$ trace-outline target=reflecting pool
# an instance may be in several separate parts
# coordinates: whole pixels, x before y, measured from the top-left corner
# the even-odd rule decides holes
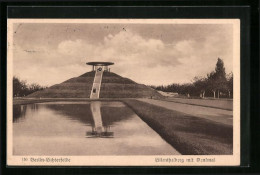
[[[166,142],[153,130],[144,122],[129,108],[120,102],[107,102],[94,101],[90,102],[53,102],[22,105],[13,105],[13,155],[65,155],[69,156],[92,155],[168,155],[179,154],[173,147]]]

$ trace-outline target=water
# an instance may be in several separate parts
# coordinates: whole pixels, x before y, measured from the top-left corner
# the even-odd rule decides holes
[[[65,155],[69,156],[84,155],[171,155],[179,153],[171,146],[167,143],[153,130],[144,122],[129,108],[120,102],[101,102],[97,101],[93,102],[54,102],[23,105],[14,105],[13,132],[13,155]]]

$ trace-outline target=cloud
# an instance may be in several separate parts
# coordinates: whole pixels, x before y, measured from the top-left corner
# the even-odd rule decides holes
[[[96,61],[111,61],[116,63],[111,68],[113,72],[132,79],[138,83],[159,85],[160,84],[180,83],[189,82],[195,76],[204,75],[214,69],[218,56],[225,60],[227,71],[232,71],[232,51],[223,41],[219,36],[207,36],[202,40],[197,40],[193,38],[182,40],[174,40],[170,43],[166,43],[159,39],[143,37],[139,34],[128,29],[127,31],[120,31],[114,34],[109,34],[98,42],[93,43],[86,39],[64,40],[60,42],[54,48],[47,45],[37,45],[37,43],[28,46],[28,44],[23,46],[19,45],[15,45],[14,57],[15,59],[14,73],[25,79],[29,82],[36,82],[45,85],[50,85],[62,82],[69,78],[80,75],[92,68],[86,66],[85,62]]]
[[[158,65],[162,65],[166,66],[170,64],[173,66],[178,64],[178,59],[169,60],[172,55],[169,55],[170,48],[165,47],[165,44],[161,40],[151,39],[146,40],[139,35],[132,32],[129,30],[126,32],[122,31],[115,35],[110,34],[104,38],[102,42],[96,45],[92,45],[92,44],[82,40],[70,41],[64,41],[58,45],[58,50],[61,54],[68,55],[74,55],[74,57],[86,57],[88,61],[113,61],[117,63],[117,64],[123,62],[127,64],[132,64],[141,65],[147,67],[153,67]]]

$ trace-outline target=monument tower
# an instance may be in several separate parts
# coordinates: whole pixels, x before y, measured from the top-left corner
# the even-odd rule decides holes
[[[90,65],[92,65],[92,71],[95,71],[95,75],[92,88],[90,96],[90,99],[99,99],[99,97],[101,85],[103,73],[105,71],[110,72],[110,68],[108,66],[115,64],[111,62],[88,62],[85,64]]]

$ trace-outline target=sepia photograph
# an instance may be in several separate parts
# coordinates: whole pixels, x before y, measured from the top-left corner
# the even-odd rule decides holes
[[[240,166],[240,23],[239,19],[8,19],[7,34],[7,86],[7,165],[30,166],[232,166]]]

